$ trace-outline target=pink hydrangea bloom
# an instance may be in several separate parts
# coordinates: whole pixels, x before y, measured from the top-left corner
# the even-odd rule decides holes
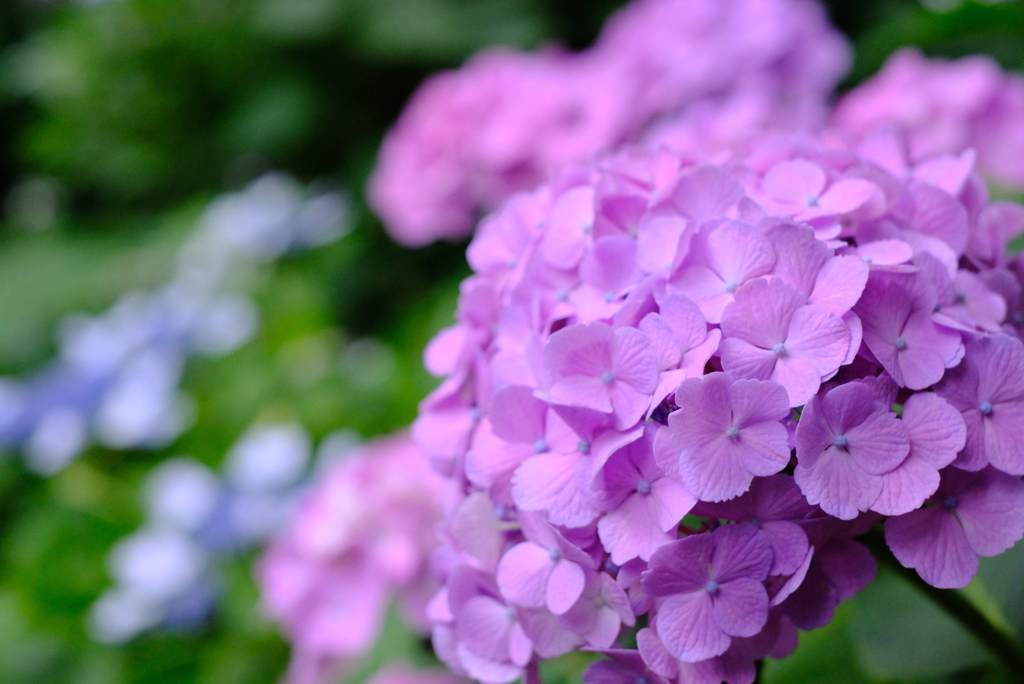
[[[804,112],[817,111],[847,68],[850,53],[843,38],[829,26],[821,8],[809,0],[638,0],[613,17],[593,47],[578,54],[552,49],[530,54],[495,49],[477,55],[462,68],[433,77],[421,86],[384,142],[369,187],[369,200],[394,238],[410,246],[469,234],[477,211],[494,208],[513,193],[537,186],[550,171],[568,162],[582,161],[640,136],[658,118],[695,106],[722,110],[748,98],[771,103],[773,110],[793,110],[782,120],[805,120]]]
[[[426,624],[425,603],[437,585],[427,566],[427,557],[436,544],[433,528],[440,519],[445,481],[431,470],[423,452],[406,433],[373,442],[329,468],[302,502],[290,527],[270,547],[260,562],[257,573],[266,610],[280,623],[294,645],[289,681],[314,684],[330,681],[343,662],[369,651],[378,635],[386,608],[396,595],[402,598],[410,623],[422,627]]]
[[[836,106],[831,124],[839,129],[862,135],[886,125],[897,126],[907,132],[910,158],[916,161],[942,153],[958,154],[970,147],[977,153],[978,167],[983,174],[1002,184],[1017,188],[1024,186],[1024,159],[1019,152],[1024,146],[1024,78],[1006,73],[989,57],[974,56],[954,61],[927,58],[914,49],[904,49],[894,54],[877,75],[846,94]]]

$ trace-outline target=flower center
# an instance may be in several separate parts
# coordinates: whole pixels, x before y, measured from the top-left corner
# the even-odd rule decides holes
[[[561,556],[559,549],[553,548],[548,551],[549,558],[553,561],[556,561],[560,560]]]
[[[548,446],[545,440],[539,439],[534,443],[533,448],[536,453],[540,453],[544,452],[548,450]]]
[[[651,490],[651,484],[648,480],[644,479],[639,481],[637,485],[637,491],[641,494],[649,494]]]
[[[732,439],[737,439],[739,435],[739,429],[735,426],[729,426],[725,432],[726,436]]]
[[[705,586],[705,590],[710,594],[715,595],[719,590],[719,584],[715,581],[709,579]]]
[[[608,292],[604,294],[604,299],[606,303],[611,303],[616,297],[616,293],[612,292]]]
[[[785,345],[781,342],[775,344],[772,349],[773,353],[778,356],[785,354],[786,350]]]
[[[907,342],[904,337],[900,336],[895,339],[893,344],[898,351],[901,351],[907,348]]]
[[[837,447],[844,448],[848,446],[848,438],[844,435],[840,434],[835,436],[833,444]]]
[[[734,281],[727,281],[725,285],[726,292],[731,294],[736,292],[738,288],[738,284]]]
[[[760,529],[762,524],[762,523],[759,518],[755,517],[750,519],[750,524],[756,528]]]
[[[979,405],[978,409],[983,416],[988,416],[992,415],[993,411],[993,405],[988,401],[982,401]]]
[[[586,440],[580,440],[577,445],[577,449],[579,452],[584,454],[589,453],[591,446],[590,442]]]
[[[957,507],[958,503],[957,497],[953,495],[949,495],[943,499],[942,505],[947,511],[951,511]]]
[[[609,372],[605,371],[600,377],[601,382],[605,384],[611,384],[613,381],[613,375]]]

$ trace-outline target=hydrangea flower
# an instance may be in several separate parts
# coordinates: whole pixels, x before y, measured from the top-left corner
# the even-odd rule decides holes
[[[809,119],[848,68],[849,50],[843,38],[829,26],[821,7],[807,0],[638,0],[611,18],[593,47],[577,54],[551,48],[534,54],[491,49],[476,56],[460,69],[435,76],[420,86],[384,142],[369,186],[369,200],[395,239],[411,246],[469,234],[478,209],[493,209],[514,192],[535,188],[551,170],[637,138],[661,117],[681,110],[737,106],[720,100],[757,93],[775,109],[793,110],[784,121]],[[558,250],[571,259],[579,236],[567,234],[547,244],[548,257]],[[559,222],[569,217],[561,211],[554,219]]]
[[[530,675],[540,660],[579,648],[610,650],[616,664],[594,669],[590,677],[636,672],[672,680],[748,682],[756,659],[792,650],[796,629],[815,629],[875,575],[875,559],[856,539],[887,514],[895,522],[933,509],[936,492],[968,461],[972,442],[994,466],[1013,469],[1009,438],[1022,431],[985,418],[1014,415],[1016,366],[1024,346],[1006,331],[1006,293],[1020,292],[1020,271],[973,244],[1013,233],[990,222],[1014,220],[1010,211],[990,212],[972,170],[949,156],[922,161],[920,174],[881,164],[882,152],[805,136],[768,138],[707,160],[668,150],[632,149],[559,172],[548,185],[518,196],[484,221],[468,252],[475,273],[464,285],[454,327],[441,334],[427,357],[432,369],[446,378],[422,404],[416,437],[465,499],[451,517],[460,534],[445,537],[434,641],[446,662],[458,672],[507,680]],[[481,605],[495,618],[493,649],[463,625],[463,607]],[[637,656],[615,656],[616,634],[646,615],[648,626],[637,634]],[[905,558],[926,556],[930,531],[907,534]],[[1024,493],[1010,487],[1001,495],[1008,511],[1024,505]]]
[[[425,626],[427,601],[437,585],[427,566],[428,555],[436,543],[433,529],[441,514],[445,482],[430,469],[424,454],[405,433],[373,442],[330,465],[300,503],[289,528],[282,531],[259,562],[258,573],[266,609],[281,625],[294,644],[289,682],[328,682],[346,662],[367,652],[380,632],[386,608],[396,593],[402,597],[407,620],[414,626]]]
[[[978,157],[978,166],[984,174],[1003,184],[1019,188],[1024,182],[1024,166],[1017,151],[1024,145],[1024,124],[1020,118],[1024,108],[1024,79],[1004,72],[993,59],[982,56],[973,56],[954,61],[927,58],[914,49],[903,49],[892,55],[877,75],[847,93],[837,104],[831,122],[838,129],[863,135],[884,125],[895,125],[907,132],[910,158],[920,160],[942,153],[957,153],[973,147]]]

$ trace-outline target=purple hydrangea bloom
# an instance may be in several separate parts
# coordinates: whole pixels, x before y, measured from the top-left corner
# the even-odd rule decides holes
[[[885,525],[886,541],[896,557],[905,567],[914,568],[927,583],[940,588],[961,588],[967,586],[978,569],[978,556],[993,556],[1002,553],[1024,536],[1024,484],[1019,477],[1013,477],[990,467],[973,473],[950,467],[942,472],[942,483],[924,508],[899,516],[889,518]]]
[[[959,333],[934,323],[932,314],[938,302],[936,294],[920,275],[872,271],[863,295],[854,310],[862,320],[864,331],[864,342],[874,357],[900,386],[915,390],[925,389],[941,379],[947,368],[959,362],[962,344]]]
[[[586,571],[592,564],[589,557],[554,529],[535,517],[524,513],[519,516],[528,540],[515,545],[504,554],[498,566],[496,577],[503,596],[516,605],[531,608],[545,607],[556,615],[567,612],[581,595],[586,583]]]
[[[970,374],[996,376],[1006,360],[986,361],[1003,313],[1019,308],[1022,269],[996,255],[995,243],[1013,233],[1012,212],[991,213],[968,154],[921,160],[907,158],[896,133],[846,145],[843,138],[816,141],[810,135],[754,139],[710,159],[695,152],[626,150],[554,173],[550,183],[510,201],[484,222],[470,249],[471,276],[460,295],[455,328],[443,333],[427,357],[432,369],[448,377],[423,405],[417,435],[457,492],[437,556],[449,607],[433,616],[437,647],[458,670],[534,678],[538,661],[577,648],[607,648],[633,617],[649,621],[636,637],[641,660],[658,677],[706,683],[750,681],[755,658],[785,654],[796,645],[795,630],[819,627],[875,574],[874,558],[854,539],[886,516],[930,511],[942,473],[965,462],[972,418],[984,400]],[[519,628],[531,645],[525,665],[503,648],[465,651],[472,640],[459,624],[462,605],[482,595],[506,610],[501,634]],[[1011,390],[990,408],[1013,416],[1016,397]],[[458,586],[468,569],[481,574],[473,591]],[[1013,439],[1013,428],[980,441]],[[707,519],[694,523],[680,519],[688,511]],[[469,524],[469,509],[488,523]],[[975,393],[966,404],[950,396]]]
[[[791,460],[787,429],[781,422],[789,413],[789,400],[783,387],[775,383],[755,380],[738,380],[725,373],[713,373],[702,377],[683,380],[676,392],[676,403],[684,408],[669,415],[669,428],[678,464],[673,470],[678,473],[684,486],[701,501],[720,501],[733,498],[747,491],[754,476],[765,477],[781,471]]]
[[[790,406],[801,406],[819,389],[820,383],[838,370],[849,352],[851,337],[847,325],[822,305],[807,304],[804,297],[780,279],[757,279],[738,291],[735,302],[726,308],[722,318],[722,368],[741,377],[773,381],[783,386],[788,393]]]
[[[653,555],[641,584],[647,593],[660,599],[658,610],[658,635],[673,656],[685,662],[695,662],[725,653],[733,637],[753,636],[762,628],[767,620],[769,599],[763,583],[773,562],[770,544],[750,525],[721,526],[711,534],[688,537],[663,547]]]
[[[754,480],[749,491],[741,497],[722,503],[701,503],[695,508],[694,513],[715,518],[748,523],[767,538],[773,553],[773,560],[769,575],[789,576],[796,572],[806,557],[809,545],[806,533],[796,522],[808,517],[815,509],[807,503],[792,477],[778,474]]]
[[[1024,422],[1024,345],[1016,338],[1001,333],[973,341],[968,346],[969,352],[960,366],[952,370],[935,391],[961,412],[967,427],[967,443],[954,465],[969,470],[979,470],[989,464],[1002,471],[1014,475],[1024,475],[1024,446],[1020,437],[1021,426]]]
[[[551,335],[545,347],[544,358],[549,380],[548,395],[553,403],[590,408],[600,412],[614,414],[616,425],[619,429],[631,428],[646,412],[657,385],[658,365],[656,352],[649,338],[634,328],[613,328],[604,322],[571,326]]]
[[[643,438],[619,450],[604,466],[594,480],[593,489],[607,511],[598,522],[598,534],[613,563],[622,565],[636,557],[647,560],[656,549],[674,540],[679,520],[690,511],[697,500],[683,485],[664,474],[655,462],[653,451],[653,432],[649,427]]]
[[[853,382],[833,389],[820,398],[813,396],[804,408],[796,432],[796,449],[798,464],[793,477],[810,504],[818,504],[826,512],[843,520],[849,520],[871,507],[881,494],[884,474],[893,470],[903,462],[910,450],[910,441],[905,427],[888,406],[877,400],[876,395],[866,384]]]

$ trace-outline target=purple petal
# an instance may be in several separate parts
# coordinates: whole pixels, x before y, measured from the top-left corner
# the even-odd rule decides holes
[[[770,350],[775,344],[786,340],[791,320],[795,312],[805,304],[804,298],[796,291],[781,280],[755,279],[736,292],[736,300],[723,312],[721,326],[724,339],[738,338],[764,349]]]
[[[710,535],[696,535],[667,544],[659,548],[651,557],[647,571],[643,574],[641,585],[644,591],[651,596],[666,596],[703,589],[708,578],[707,570],[713,553],[715,544]]]
[[[769,575],[789,575],[795,572],[800,566],[807,554],[809,543],[806,534],[800,526],[793,522],[785,521],[769,521],[761,523],[761,530],[768,540],[771,546],[773,557],[772,565],[769,571]]]
[[[925,582],[940,588],[962,588],[967,586],[977,571],[978,565],[978,555],[971,549],[963,530],[955,517],[940,507],[933,507],[890,518],[885,523],[886,542],[898,560],[906,567],[915,569]]]
[[[545,366],[551,380],[577,375],[598,378],[606,371],[610,371],[612,363],[610,346],[613,334],[612,328],[605,323],[593,323],[586,325],[572,325],[554,333],[549,337],[545,345],[544,354]]]
[[[799,308],[793,315],[788,334],[785,340],[786,354],[810,362],[822,377],[832,374],[840,365],[847,354],[850,343],[850,332],[841,319],[830,314],[826,308],[814,304]]]
[[[868,474],[864,471],[843,451],[835,447],[828,447],[811,468],[801,464],[796,467],[793,477],[810,504],[819,504],[824,511],[842,520],[853,520],[860,512],[868,510],[881,493],[882,481],[880,476]]]
[[[746,524],[722,526],[711,535],[716,544],[712,564],[711,578],[723,585],[741,577],[752,578],[761,582],[767,577],[772,561],[772,554],[770,543],[754,526]]]
[[[1019,477],[1010,476],[993,469],[986,469],[970,489],[960,494],[956,512],[968,542],[973,550],[982,556],[995,556],[1008,549],[1024,535],[1024,484]]]
[[[678,675],[679,667],[679,661],[670,654],[654,629],[647,627],[640,630],[637,634],[637,648],[647,666],[653,671],[664,677],[674,678]],[[627,684],[635,684],[634,681]]]
[[[874,412],[858,425],[850,427],[844,433],[848,441],[847,448],[849,455],[860,468],[869,474],[879,475],[893,470],[905,460],[910,448],[909,436],[903,423],[895,415],[883,407]]]
[[[723,632],[716,619],[712,597],[705,591],[701,590],[696,592],[671,596],[664,601],[659,609],[657,623],[658,635],[671,655],[684,662],[696,662],[719,655],[729,647],[731,638]]]
[[[757,634],[767,621],[769,600],[766,589],[760,581],[747,578],[739,578],[729,582],[722,583],[714,597],[713,605],[715,618],[723,632],[731,636],[744,637]]]
[[[921,459],[936,469],[943,468],[954,460],[957,453],[966,445],[966,428],[962,415],[952,406],[936,393],[915,393],[905,401],[903,410],[902,419],[910,438],[911,448],[910,455]]]
[[[937,490],[940,481],[938,470],[919,457],[909,456],[905,462],[895,469],[882,475],[883,482],[882,491],[878,498],[871,506],[871,510],[890,516],[902,515],[917,509]]]
[[[748,489],[753,475],[744,465],[747,450],[745,446],[721,433],[714,441],[702,444],[699,450],[682,452],[679,462],[679,474],[684,486],[700,500],[721,501],[738,496]],[[774,472],[782,469],[788,461],[788,457],[780,462]]]
[[[843,179],[831,185],[818,200],[818,206],[801,213],[800,218],[806,220],[823,216],[830,216],[852,212],[866,203],[879,190],[874,184],[862,179]]]

